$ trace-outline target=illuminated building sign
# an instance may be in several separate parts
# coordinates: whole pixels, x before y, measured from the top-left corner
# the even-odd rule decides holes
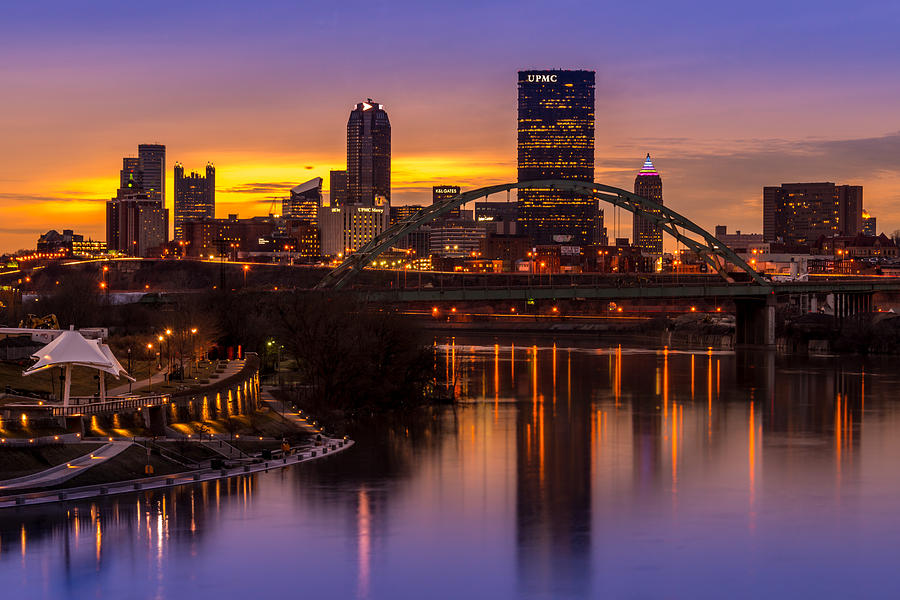
[[[557,74],[549,74],[545,75],[537,74],[528,74],[526,80],[527,82],[536,83],[553,83],[557,82],[558,78]]]

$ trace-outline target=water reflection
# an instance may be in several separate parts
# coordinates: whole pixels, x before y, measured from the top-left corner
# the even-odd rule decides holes
[[[346,454],[298,468],[194,486],[70,506],[0,513],[0,585],[12,594],[46,597],[112,594],[181,599],[209,593],[260,595],[318,593],[357,598],[490,596],[500,598],[671,595],[672,590],[690,589],[693,596],[717,597],[722,589],[740,587],[739,597],[770,591],[806,596],[817,592],[866,594],[867,586],[885,595],[899,584],[884,577],[900,522],[893,512],[900,493],[897,463],[900,416],[893,397],[899,381],[891,360],[828,357],[803,359],[760,352],[638,350],[614,344],[592,347],[564,339],[448,339],[435,342],[448,386],[463,400],[460,404],[360,425],[352,434],[359,444]]]

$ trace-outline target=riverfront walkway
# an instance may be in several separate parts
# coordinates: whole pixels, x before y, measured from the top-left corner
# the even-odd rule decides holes
[[[56,486],[82,473],[86,470],[98,465],[118,455],[133,444],[129,441],[113,441],[92,452],[67,462],[36,473],[16,478],[0,481],[0,493],[12,490]]]
[[[145,478],[64,490],[54,490],[16,495],[0,496],[0,509],[88,499],[103,496],[131,493],[136,491],[169,488],[174,486],[198,483],[278,469],[330,456],[352,447],[354,443],[352,440],[338,439],[325,439],[322,446],[311,448],[267,461],[262,461],[221,469],[205,469],[172,475]]]
[[[139,391],[145,388],[149,388],[153,382],[158,385],[163,384],[165,377],[166,369],[164,369],[148,378],[125,384],[114,387],[107,390],[107,396],[119,396]]]

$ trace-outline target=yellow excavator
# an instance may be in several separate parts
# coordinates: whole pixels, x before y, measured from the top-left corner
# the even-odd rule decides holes
[[[19,328],[35,329],[59,329],[59,323],[55,314],[49,314],[42,317],[39,317],[33,314],[29,314],[19,322]]]

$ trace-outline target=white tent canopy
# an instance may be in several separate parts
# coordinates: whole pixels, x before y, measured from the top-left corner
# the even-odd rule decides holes
[[[98,340],[87,340],[78,332],[70,329],[66,331],[31,356],[38,359],[36,363],[24,371],[23,375],[27,376],[46,369],[58,366],[65,367],[65,382],[63,396],[63,405],[67,407],[69,399],[71,380],[71,370],[73,366],[89,367],[111,374],[117,378],[123,375],[133,380],[114,356],[109,347]],[[101,399],[105,399],[105,381],[101,376]]]
[[[91,340],[91,342],[97,344],[101,352],[109,361],[112,365],[112,368],[98,367],[101,370],[111,374],[118,379],[121,376],[123,376],[131,381],[135,381],[135,379],[127,373],[125,369],[115,357],[108,345],[101,343],[100,340]],[[82,365],[86,367],[90,365]]]

